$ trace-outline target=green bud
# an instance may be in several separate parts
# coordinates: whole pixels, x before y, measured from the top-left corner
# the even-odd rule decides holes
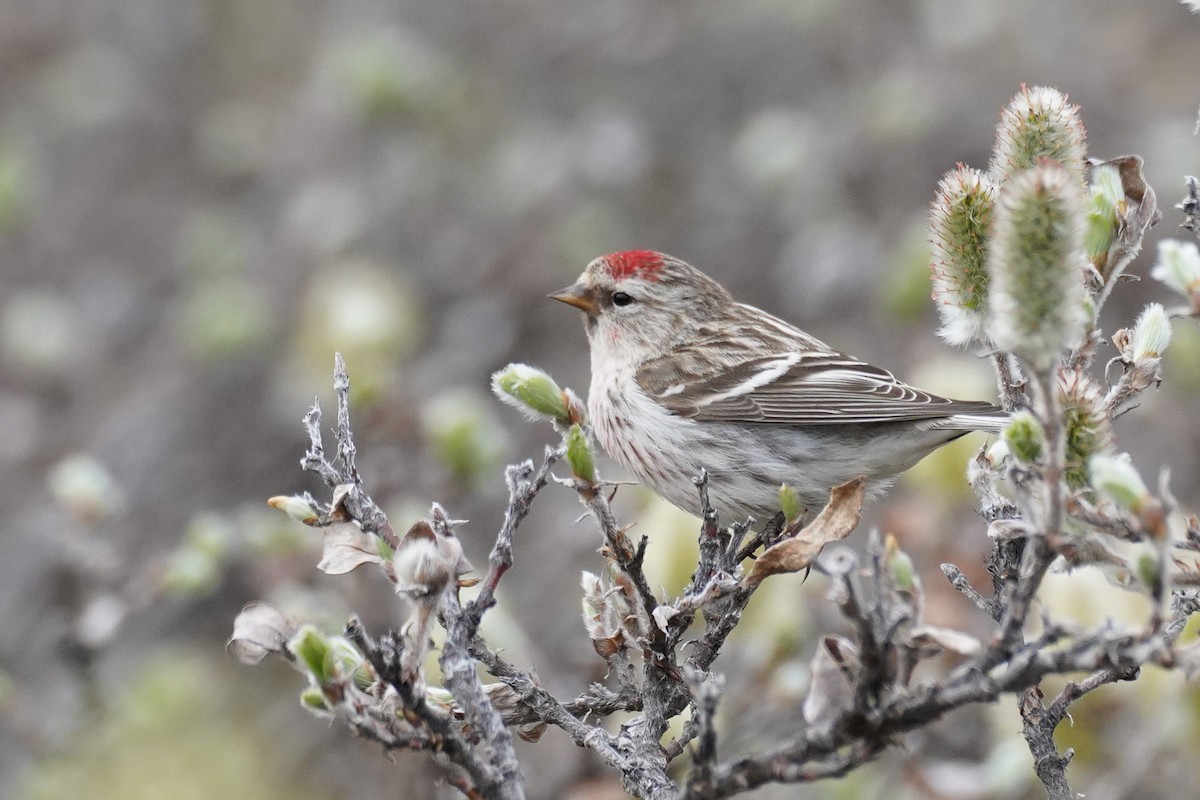
[[[288,642],[287,648],[297,659],[297,663],[303,667],[319,686],[326,686],[334,677],[334,651],[329,640],[314,627],[310,625],[303,625]]]
[[[1013,414],[1003,432],[1003,440],[1006,444],[1010,453],[1024,464],[1035,464],[1041,459],[1045,449],[1045,437],[1041,422],[1029,411],[1018,411]]]
[[[348,639],[339,635],[328,636],[326,640],[330,648],[330,662],[333,666],[332,677],[340,678],[349,675],[358,689],[366,689],[375,681],[375,673],[359,649]]]
[[[802,503],[795,489],[785,483],[780,486],[778,494],[780,508],[784,515],[786,522],[789,524],[803,517],[807,510],[806,506]]]
[[[1091,485],[1119,506],[1136,513],[1152,499],[1147,488],[1126,454],[1117,455],[1097,454],[1088,459]]]
[[[885,563],[891,575],[894,586],[900,591],[911,592],[918,586],[918,578],[912,560],[904,551],[900,549],[897,541],[893,535],[888,534],[885,540]]]
[[[1195,304],[1200,296],[1200,250],[1195,242],[1185,242],[1173,239],[1160,240],[1158,247],[1158,260],[1149,275],[1162,282],[1172,289],[1191,299]]]
[[[392,560],[395,552],[393,548],[383,536],[377,537],[376,545],[377,553],[384,562]]]
[[[564,436],[564,441],[566,445],[566,457],[574,475],[578,478],[588,481],[595,481],[596,477],[593,455],[590,444],[581,426],[573,423]]]
[[[453,696],[449,691],[442,687],[434,686],[426,686],[426,701],[448,709],[455,707],[456,703]]]
[[[933,295],[942,323],[939,333],[949,344],[960,345],[983,338],[986,318],[989,275],[986,267],[989,229],[995,207],[996,187],[989,176],[975,169],[960,165],[942,178],[931,210],[931,229]]]
[[[328,636],[326,640],[331,650],[331,660],[342,674],[349,673],[358,668],[364,661],[364,656],[350,640],[340,635]]]
[[[310,712],[323,717],[331,715],[332,711],[322,690],[318,688],[310,686],[301,692],[300,699],[301,705]]]
[[[1052,87],[1023,87],[1003,111],[997,127],[997,139],[990,168],[992,178],[1002,185],[1022,172],[1047,161],[1060,165],[1069,173],[1070,180],[1081,186],[1083,182],[1086,134],[1078,113],[1078,106],[1071,105],[1065,95]]]
[[[1159,559],[1147,552],[1138,553],[1135,565],[1136,576],[1145,587],[1155,590],[1159,587],[1161,578],[1159,564]]]
[[[1118,168],[1111,165],[1101,165],[1093,169],[1088,193],[1084,242],[1085,252],[1090,262],[1104,274],[1108,251],[1116,235],[1121,210],[1126,202]]]
[[[1136,322],[1131,339],[1130,354],[1134,361],[1148,357],[1158,358],[1170,343],[1172,333],[1170,320],[1161,304],[1151,302],[1141,312]]]
[[[532,420],[543,419],[565,424],[570,421],[571,413],[569,399],[551,377],[540,370],[524,364],[514,363],[492,375],[492,389],[499,399],[516,408]]]
[[[1082,239],[1081,190],[1074,178],[1061,167],[1045,164],[1017,175],[1004,189],[994,225],[988,263],[991,276],[989,332],[998,348],[1015,353],[1037,370],[1047,369],[1058,360],[1062,350],[1075,342],[1082,332],[1084,320],[1084,291],[1081,254]]]

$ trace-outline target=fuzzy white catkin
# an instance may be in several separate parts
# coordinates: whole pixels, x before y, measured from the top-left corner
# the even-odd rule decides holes
[[[1044,163],[1015,177],[1002,191],[989,252],[990,300],[989,333],[997,347],[1017,354],[1035,369],[1044,370],[1053,364],[1064,349],[1077,341],[1085,321],[1082,246],[1083,230],[1081,186],[1068,170],[1053,164]]]
[[[1163,306],[1157,303],[1150,303],[1141,312],[1134,326],[1130,347],[1134,360],[1149,357],[1158,357],[1165,351],[1171,340],[1172,333],[1170,320]]]
[[[1076,182],[1083,184],[1086,133],[1079,116],[1079,107],[1069,103],[1066,95],[1052,87],[1023,87],[1002,112],[997,128],[997,138],[990,167],[991,174],[997,183],[1004,184],[1026,170],[1048,161],[1058,164],[1068,171]]]
[[[930,215],[933,295],[942,323],[938,334],[951,345],[962,345],[984,338],[987,308],[988,274],[986,269],[988,230],[994,213],[996,186],[988,175],[972,168],[961,165],[946,174],[939,184]]]

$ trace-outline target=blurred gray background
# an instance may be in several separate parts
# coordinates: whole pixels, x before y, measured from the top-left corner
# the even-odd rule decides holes
[[[460,518],[468,556],[483,565],[503,510],[502,464],[539,454],[552,435],[489,397],[488,374],[514,359],[537,364],[583,393],[588,381],[587,346],[575,312],[544,299],[602,252],[635,248],[665,249],[712,273],[738,295],[920,385],[969,398],[993,395],[986,361],[941,344],[929,295],[925,215],[939,176],[957,162],[986,167],[998,112],[1022,83],[1056,85],[1081,106],[1093,156],[1138,153],[1167,213],[1132,272],[1146,275],[1158,237],[1175,235],[1183,175],[1199,172],[1200,22],[1171,0],[864,1],[404,0],[12,0],[0,3],[0,755],[0,797],[454,798],[424,755],[382,754],[299,709],[300,676],[281,664],[239,667],[221,649],[239,607],[260,598],[336,629],[353,608],[377,631],[401,618],[384,578],[365,569],[339,579],[317,574],[318,536],[265,507],[265,497],[319,487],[297,467],[306,442],[299,420],[316,394],[330,410],[332,352],[345,353],[353,381],[360,462],[370,489],[402,529],[438,499]],[[563,697],[604,676],[578,621],[578,571],[600,568],[597,537],[569,492],[550,486],[523,527],[487,636]],[[1180,797],[1200,779],[1193,756],[1200,696],[1176,675],[1146,674],[1137,685],[1106,688],[1079,704],[1060,741],[1078,748],[1072,775],[1090,797]],[[840,783],[760,790],[754,797],[1038,797],[1012,703],[958,713]],[[738,688],[725,704],[722,756],[752,750],[795,726],[816,636],[839,629],[818,578],[793,578],[762,591],[718,666]],[[961,475],[979,437],[920,465],[868,518],[901,539],[924,576],[932,621],[984,633],[985,620],[943,585],[937,563],[953,559],[979,581],[987,542]],[[1151,480],[1165,464],[1185,505],[1200,504],[1199,408],[1200,334],[1185,321],[1165,358],[1166,384],[1118,426],[1119,441]],[[533,798],[623,797],[604,767],[554,731],[523,749]],[[617,508],[652,536],[651,567],[667,591],[689,574],[695,523],[635,490],[621,490]],[[1047,586],[1046,599],[1085,620],[1144,613],[1144,606],[1084,574]],[[1147,300],[1172,301],[1166,289],[1147,280],[1121,290],[1107,310],[1105,332],[1127,325]]]

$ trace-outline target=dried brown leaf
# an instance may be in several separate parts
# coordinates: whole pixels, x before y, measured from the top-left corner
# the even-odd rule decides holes
[[[621,651],[625,645],[625,640],[624,633],[618,629],[613,635],[603,638],[595,638],[591,639],[594,650],[604,659],[607,660]]]
[[[245,664],[252,665],[258,663],[269,654],[285,651],[285,644],[295,632],[295,625],[274,607],[266,603],[256,602],[248,605],[239,613],[235,620],[233,633],[226,646],[227,652]]]
[[[344,521],[332,523],[324,528],[324,541],[322,558],[317,568],[330,575],[345,574],[366,563],[383,564],[385,560],[379,555],[375,535],[364,532],[355,522]]]
[[[348,520],[352,519],[352,514],[345,506],[346,501],[350,495],[356,488],[356,484],[352,483],[346,483],[334,487],[331,500],[330,511],[330,516],[335,519],[344,520]]]
[[[655,623],[659,629],[665,632],[668,630],[671,620],[679,614],[678,610],[671,606],[665,605],[660,605],[654,609],[652,616]]]
[[[848,639],[835,636],[824,636],[821,641],[810,665],[812,678],[809,692],[804,701],[802,710],[805,721],[811,725],[821,725],[832,721],[843,711],[851,707],[854,701],[854,684],[861,667],[857,649]]]
[[[749,574],[743,580],[743,585],[748,588],[754,588],[767,577],[774,574],[796,572],[811,566],[826,545],[844,539],[857,525],[860,519],[865,490],[865,479],[860,477],[833,489],[828,504],[811,523],[794,536],[783,540],[767,549],[757,560]]]
[[[911,635],[911,643],[922,652],[932,655],[945,651],[965,656],[973,656],[983,648],[979,640],[965,633],[951,629],[928,625],[921,625],[914,628]]]
[[[518,737],[525,742],[535,743],[539,741],[548,726],[546,722],[536,722],[516,727]]]

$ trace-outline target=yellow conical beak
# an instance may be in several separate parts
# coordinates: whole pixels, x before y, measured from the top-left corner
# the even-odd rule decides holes
[[[578,283],[548,295],[549,298],[560,301],[577,308],[590,315],[595,314],[598,309],[595,293],[589,288]]]

